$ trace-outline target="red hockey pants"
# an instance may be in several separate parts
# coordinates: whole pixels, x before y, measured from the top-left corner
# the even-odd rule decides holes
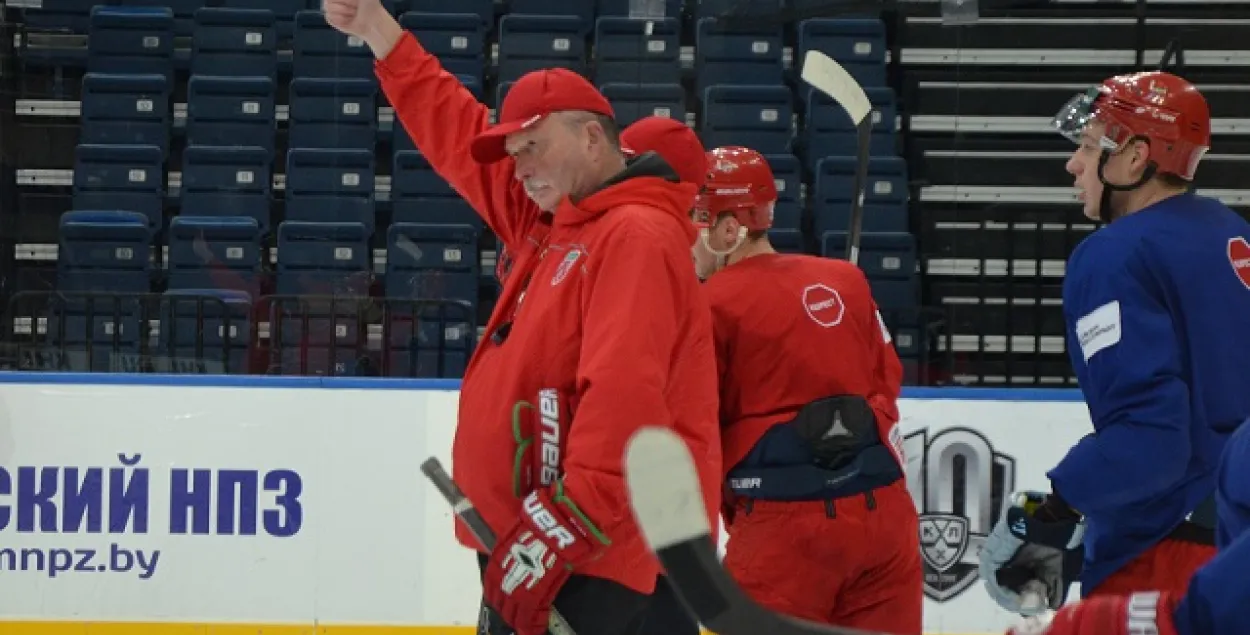
[[[1104,595],[1124,595],[1142,591],[1154,590],[1169,591],[1179,596],[1186,593],[1190,580],[1194,573],[1217,553],[1216,546],[1172,538],[1165,538],[1125,565],[1092,590],[1082,592],[1085,597]]]
[[[903,481],[872,492],[828,502],[737,501],[723,564],[748,595],[771,610],[820,623],[907,635],[922,634],[923,591],[917,512]]]

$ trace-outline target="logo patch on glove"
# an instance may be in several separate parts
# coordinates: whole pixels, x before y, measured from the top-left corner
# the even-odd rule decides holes
[[[533,522],[544,534],[548,538],[556,541],[556,547],[564,550],[576,542],[576,538],[572,531],[562,525],[555,514],[548,510],[536,492],[532,492],[523,502],[523,508]]]
[[[523,584],[527,590],[532,590],[535,586],[551,568],[555,561],[555,555],[549,552],[545,544],[530,532],[526,531],[512,547],[501,565],[508,570],[502,581],[501,588],[505,594],[510,595]]]

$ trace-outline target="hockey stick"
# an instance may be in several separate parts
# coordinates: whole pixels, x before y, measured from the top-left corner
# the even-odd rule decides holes
[[[689,451],[679,436],[664,427],[645,427],[630,439],[626,452],[626,475],[633,511],[645,539],[664,567],[665,573],[684,603],[709,630],[724,635],[754,635],[758,633],[777,635],[883,635],[855,629],[818,624],[772,612],[747,597],[721,565],[708,522],[699,479]],[[1045,603],[1044,596],[1029,592],[1025,602]],[[1050,615],[1026,619],[1026,624],[1046,623]]]
[[[845,110],[857,129],[857,162],[853,185],[853,198],[847,238],[846,259],[853,264],[857,264],[863,218],[863,208],[869,159],[872,127],[871,104],[864,90],[848,72],[828,55],[815,50],[809,50],[804,57],[801,74],[802,80],[838,103]]]
[[[463,493],[443,467],[437,458],[431,457],[420,466],[422,472],[451,506],[453,512],[465,525],[474,536],[488,551],[494,549],[496,538],[493,532],[470,501]],[[577,635],[555,608],[553,607],[548,626],[550,635]]]
[[[709,526],[705,503],[691,455],[680,437],[667,428],[645,427],[632,437],[626,451],[626,474],[633,510],[645,539],[664,566],[665,573],[686,605],[710,631],[724,635],[878,635],[859,630],[822,625],[785,616],[766,609],[746,596],[720,564]]]

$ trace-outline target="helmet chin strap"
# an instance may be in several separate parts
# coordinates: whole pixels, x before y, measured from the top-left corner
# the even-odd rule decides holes
[[[722,269],[726,266],[729,255],[741,247],[744,243],[748,233],[746,228],[740,226],[736,240],[731,246],[723,250],[717,250],[710,245],[710,229],[705,227],[700,229],[699,233],[702,244],[706,250],[713,254],[716,258],[715,270],[718,271]]]
[[[1157,164],[1149,162],[1142,174],[1134,183],[1127,185],[1113,184],[1106,179],[1104,169],[1112,154],[1110,150],[1104,149],[1100,156],[1097,169],[1097,175],[1103,188],[1099,201],[1098,216],[1103,223],[1109,223],[1117,217],[1111,206],[1111,196],[1113,191],[1132,191],[1140,188],[1153,177],[1157,169]]]

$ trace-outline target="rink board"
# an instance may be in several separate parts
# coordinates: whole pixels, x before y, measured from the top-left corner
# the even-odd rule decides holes
[[[314,635],[364,635],[472,632],[480,589],[474,555],[453,542],[450,511],[420,476],[417,465],[430,454],[449,462],[459,382],[443,380],[0,373],[0,635]],[[1048,488],[1044,475],[1091,426],[1075,390],[909,389],[901,403],[908,486],[920,511],[926,584],[925,629],[930,634],[1000,633],[1016,619],[993,605],[976,578],[976,552],[1010,490]]]

